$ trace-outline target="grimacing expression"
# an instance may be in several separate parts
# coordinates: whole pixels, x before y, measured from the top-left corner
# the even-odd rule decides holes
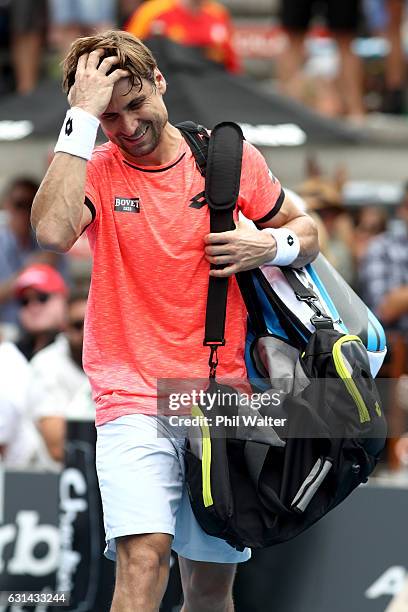
[[[144,79],[141,91],[137,85],[129,91],[129,82],[127,78],[122,79],[115,84],[110,102],[107,108],[100,118],[102,128],[106,136],[126,154],[136,159],[145,157],[152,153],[158,146],[162,132],[168,120],[168,114],[162,97],[166,87],[164,79],[160,72],[156,71],[156,86]]]

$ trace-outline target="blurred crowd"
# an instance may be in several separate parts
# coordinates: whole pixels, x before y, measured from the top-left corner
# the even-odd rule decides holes
[[[326,115],[345,117],[356,123],[363,123],[368,112],[373,110],[394,114],[403,114],[407,111],[405,86],[406,66],[404,43],[406,17],[404,0],[278,0],[272,2],[269,23],[277,26],[285,42],[280,52],[270,59],[270,73],[282,92]],[[58,61],[75,38],[113,27],[125,28],[143,39],[155,36],[165,36],[178,43],[201,47],[209,59],[219,62],[232,72],[239,72],[245,63],[238,53],[240,30],[237,15],[243,6],[239,0],[0,0],[0,39],[3,52],[0,56],[0,93],[13,89],[25,96],[34,90],[42,71],[58,72]],[[377,66],[373,75],[356,43],[361,38],[382,40],[382,75],[379,83]],[[254,15],[259,15],[253,0]]]
[[[82,369],[83,330],[90,274],[77,274],[77,248],[65,256],[39,250],[30,223],[31,206],[39,184],[27,177],[16,177],[6,186],[1,201],[0,252],[0,455],[7,467],[58,470],[63,459],[66,416],[93,419],[94,412],[88,380]],[[81,254],[89,259],[89,252],[82,249]]]
[[[83,331],[91,262],[86,238],[82,237],[67,255],[58,255],[38,249],[30,224],[30,209],[39,185],[29,177],[19,176],[10,181],[2,193],[0,208],[0,454],[7,467],[57,470],[61,466],[67,417],[92,418],[94,410],[88,382],[82,368]],[[124,27],[143,39],[156,35],[166,36],[181,44],[201,46],[210,60],[218,62],[233,73],[242,70],[234,45],[234,23],[225,5],[207,0],[39,0],[3,0],[0,4],[0,29],[11,50],[15,91],[27,96],[36,87],[44,49],[52,47],[61,57],[75,38],[111,27]],[[398,208],[390,210],[368,205],[352,210],[344,204],[345,172],[341,169],[329,178],[313,162],[309,166],[304,182],[294,187],[318,225],[322,252],[379,317],[389,332],[403,342],[399,371],[402,376],[407,372],[408,292],[408,182]],[[352,43],[363,26],[373,33],[379,33],[388,40],[384,110],[398,114],[405,111],[405,58],[403,47],[404,2],[400,0],[329,0],[317,3],[306,0],[282,0],[280,13],[288,44],[283,53],[278,72],[281,90],[301,100],[305,97],[308,29],[323,23],[338,45],[340,65],[336,78],[328,82],[319,108],[328,114],[346,115],[356,122],[364,118],[363,78],[361,61]],[[335,109],[323,101],[335,90]],[[394,360],[396,353],[391,343],[388,360]],[[401,457],[408,453],[402,445]]]

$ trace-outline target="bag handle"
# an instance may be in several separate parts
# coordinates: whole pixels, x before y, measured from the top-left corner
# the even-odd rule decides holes
[[[334,329],[333,319],[324,312],[322,310],[316,303],[319,298],[312,290],[301,282],[292,268],[286,267],[282,267],[281,270],[285,277],[288,283],[292,288],[298,300],[301,301],[306,302],[308,305],[315,313],[310,320],[316,329]]]

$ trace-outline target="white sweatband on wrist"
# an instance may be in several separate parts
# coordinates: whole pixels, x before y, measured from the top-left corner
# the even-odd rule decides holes
[[[71,107],[67,112],[58,140],[54,149],[55,153],[60,152],[64,152],[87,160],[91,159],[96,139],[98,128],[100,123],[97,117],[78,107]]]
[[[288,266],[296,260],[300,252],[300,242],[295,232],[286,228],[282,227],[280,228],[265,228],[261,231],[270,233],[275,239],[277,248],[275,257],[271,260],[265,263],[264,265],[282,266]]]

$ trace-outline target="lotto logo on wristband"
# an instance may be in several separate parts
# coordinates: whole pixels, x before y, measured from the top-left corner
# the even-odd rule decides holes
[[[70,136],[73,131],[73,122],[72,118],[70,118],[66,121],[65,128],[65,134],[68,136]]]
[[[289,246],[293,246],[294,244],[294,239],[290,234],[287,239],[288,244]]]
[[[140,213],[140,198],[129,198],[115,197],[114,208],[115,212],[123,212]]]

